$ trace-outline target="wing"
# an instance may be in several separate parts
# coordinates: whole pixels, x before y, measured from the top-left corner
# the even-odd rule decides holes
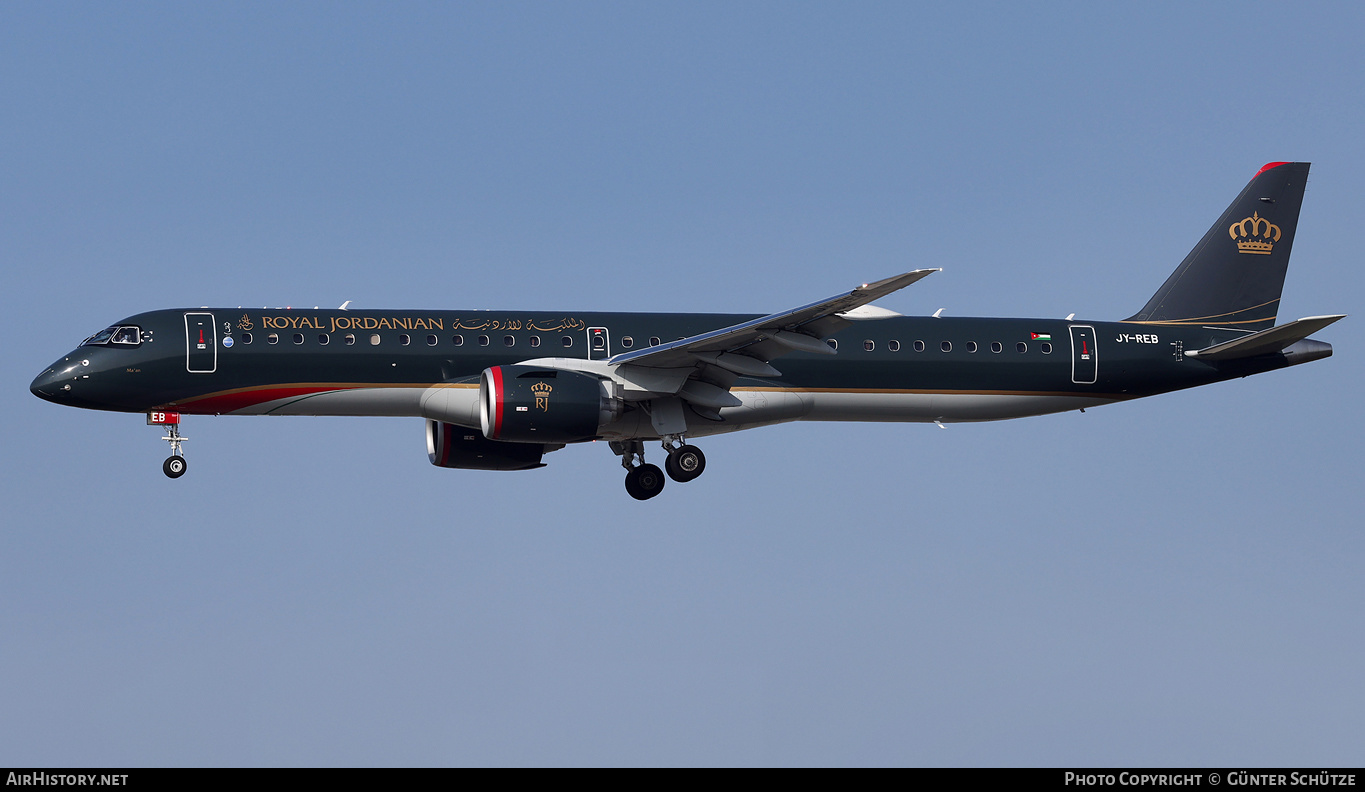
[[[835,351],[822,339],[850,325],[852,321],[839,316],[918,281],[939,269],[920,269],[856,288],[821,301],[739,324],[653,347],[620,354],[609,359],[609,364],[667,368],[709,363],[741,375],[775,377],[781,373],[767,363],[772,360],[793,351],[835,355]]]
[[[628,402],[652,401],[651,421],[661,436],[680,434],[687,429],[681,406],[684,401],[697,413],[711,420],[723,420],[718,410],[743,404],[728,390],[739,377],[777,378],[782,374],[770,361],[795,351],[826,355],[837,354],[823,339],[859,320],[899,315],[867,304],[911,284],[940,269],[921,269],[869,284],[811,304],[646,349],[620,354],[606,360],[543,358],[525,361],[521,364],[589,373],[615,382],[620,396]]]

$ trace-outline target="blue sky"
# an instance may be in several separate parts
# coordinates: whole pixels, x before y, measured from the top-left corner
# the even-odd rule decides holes
[[[167,449],[141,417],[60,409],[27,393],[29,380],[83,337],[125,316],[158,307],[302,305],[464,309],[778,311],[918,266],[945,270],[880,303],[902,313],[1119,319],[1137,311],[1262,163],[1314,162],[1280,318],[1359,312],[1365,13],[1348,4],[692,4],[9,4],[0,10],[0,229],[4,530],[0,534],[0,764],[38,766],[380,764],[1360,765],[1365,720],[1360,384],[1365,333],[1355,315],[1321,333],[1337,354],[1313,365],[1114,407],[992,425],[793,424],[707,440],[707,475],[642,504],[625,496],[616,459],[600,444],[556,451],[542,470],[517,474],[438,470],[427,463],[420,419],[189,418],[190,474],[172,483],[158,469]]]

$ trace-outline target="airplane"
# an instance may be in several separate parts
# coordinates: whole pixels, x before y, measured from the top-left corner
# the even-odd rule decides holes
[[[1307,337],[1345,315],[1315,316],[1275,325],[1310,163],[1272,162],[1259,171],[1141,310],[1125,320],[911,317],[871,304],[940,270],[916,269],[789,310],[766,315],[408,310],[330,310],[188,308],[150,311],[123,319],[87,339],[36,377],[30,391],[49,402],[81,408],[146,414],[148,424],[164,427],[171,450],[162,471],[175,479],[187,470],[179,426],[183,415],[411,416],[425,419],[429,462],[442,468],[520,471],[542,467],[544,455],[571,444],[604,439],[627,471],[626,490],[639,501],[659,496],[667,478],[686,483],[702,475],[707,460],[691,439],[793,421],[958,422],[999,420],[1085,409],[1302,364],[1332,355],[1331,345]],[[665,470],[644,461],[646,442],[662,443]]]

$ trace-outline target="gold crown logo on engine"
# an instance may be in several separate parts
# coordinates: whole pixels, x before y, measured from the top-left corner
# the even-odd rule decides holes
[[[1245,218],[1229,227],[1229,235],[1237,244],[1240,253],[1269,255],[1272,251],[1274,243],[1281,239],[1281,229],[1264,218],[1260,218],[1258,213],[1254,212],[1252,216]]]
[[[548,398],[554,387],[544,382],[537,382],[530,387],[535,397],[535,408],[544,411],[548,411]]]

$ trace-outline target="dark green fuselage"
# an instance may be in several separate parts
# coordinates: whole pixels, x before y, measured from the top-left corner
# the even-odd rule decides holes
[[[475,312],[423,311],[251,310],[237,309],[164,310],[140,314],[118,323],[143,329],[137,346],[81,346],[60,360],[34,382],[34,392],[48,400],[80,407],[128,412],[167,410],[197,414],[423,415],[422,392],[444,385],[475,387],[480,372],[489,367],[545,358],[598,359],[740,323],[756,316],[723,314]],[[1085,322],[1044,319],[892,317],[857,321],[829,339],[838,346],[836,356],[795,352],[780,359],[780,378],[741,377],[731,386],[734,393],[793,394],[800,402],[770,420],[991,420],[1052,412],[1186,388],[1291,365],[1284,353],[1213,364],[1183,355],[1243,335],[1232,330],[1126,322]],[[606,350],[590,350],[589,328],[606,328]],[[740,423],[772,422],[759,413]]]

